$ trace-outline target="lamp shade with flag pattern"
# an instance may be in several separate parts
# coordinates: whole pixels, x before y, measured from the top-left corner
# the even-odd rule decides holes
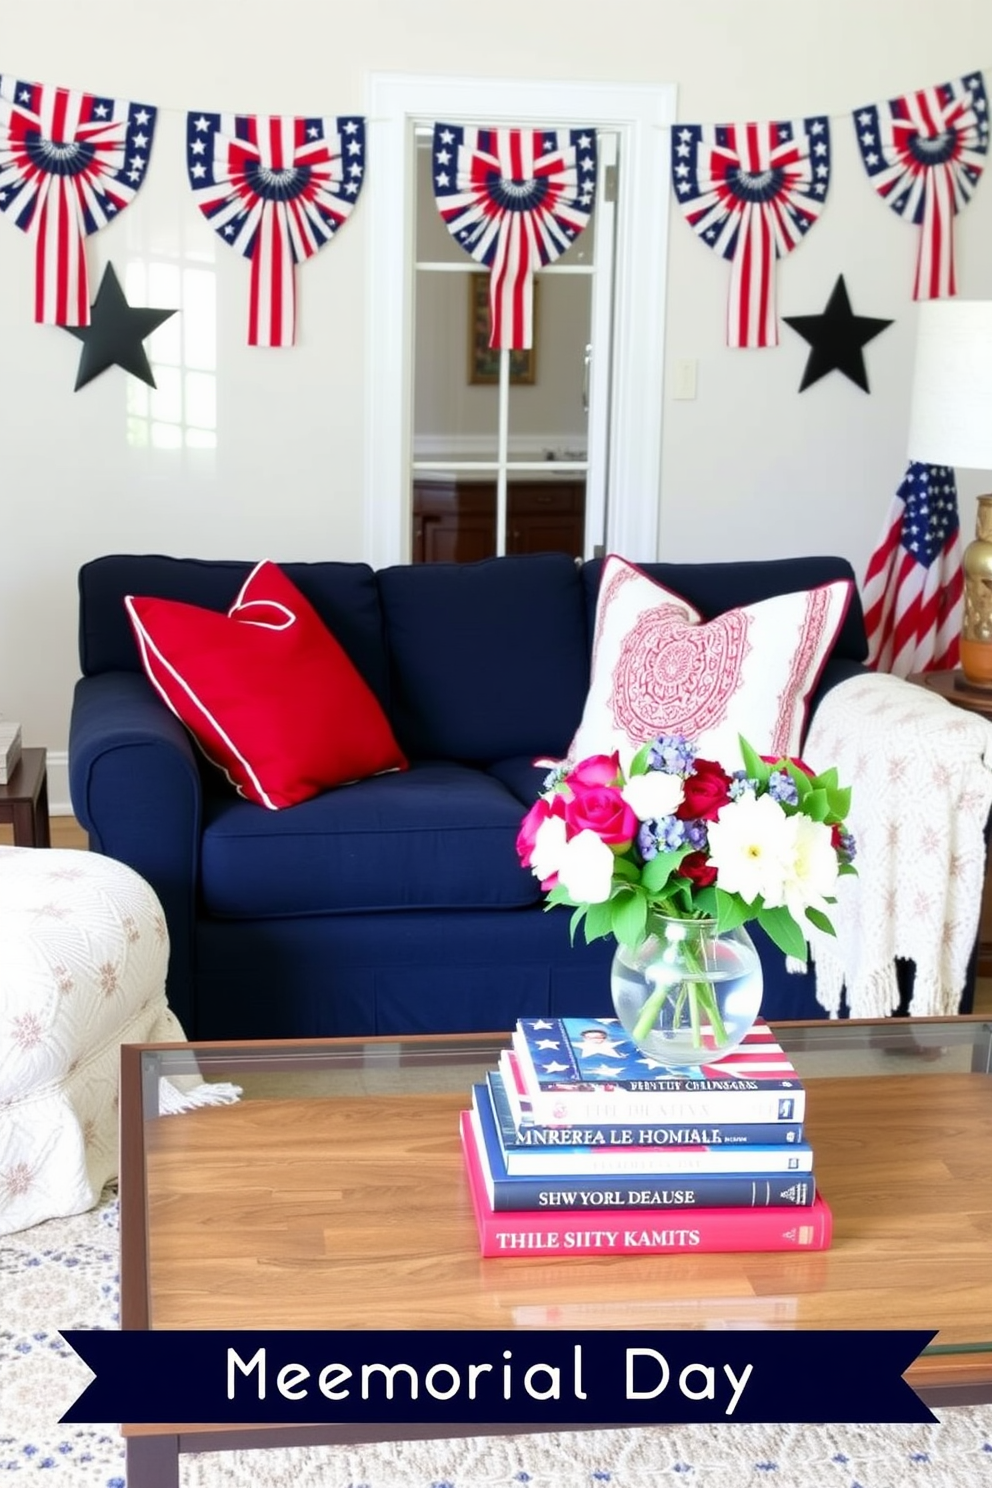
[[[490,268],[491,348],[528,349],[533,346],[533,274],[556,260],[568,249],[590,220],[595,198],[597,158],[595,129],[478,128],[437,122],[433,130],[432,163],[435,200],[441,216],[454,239],[477,262]]]

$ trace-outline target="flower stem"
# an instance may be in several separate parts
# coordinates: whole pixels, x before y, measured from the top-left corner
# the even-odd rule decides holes
[[[691,972],[701,976],[704,971],[704,963],[698,947],[688,939],[681,941],[681,954],[690,975],[679,983],[673,1009],[673,1025],[676,1029],[688,999],[692,1047],[702,1049],[702,1025],[704,1016],[708,1020],[716,1047],[721,1049],[730,1039],[719,1008],[713,987],[709,981],[692,979]],[[647,1039],[672,991],[671,986],[660,986],[647,998],[633,1026],[632,1035],[635,1041],[642,1042]]]

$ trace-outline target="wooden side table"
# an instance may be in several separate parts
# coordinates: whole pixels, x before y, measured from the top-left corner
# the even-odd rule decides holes
[[[911,675],[908,680],[940,695],[953,705],[986,717],[992,723],[992,690],[975,687],[968,683],[959,669],[925,672]],[[992,976],[992,878],[991,861],[987,865],[985,889],[979,931],[978,962],[978,975],[985,977]]]
[[[925,672],[911,675],[907,680],[937,693],[956,706],[992,718],[992,689],[978,688],[968,683],[960,670],[947,670]]]
[[[44,748],[27,748],[22,750],[20,759],[7,785],[0,785],[0,823],[13,825],[14,846],[23,847],[51,847],[47,787],[47,754]]]

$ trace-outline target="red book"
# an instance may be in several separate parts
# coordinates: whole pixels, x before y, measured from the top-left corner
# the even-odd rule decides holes
[[[749,1252],[829,1249],[832,1231],[832,1212],[820,1195],[798,1214],[796,1207],[738,1208],[695,1208],[688,1212],[645,1208],[586,1213],[517,1210],[494,1212],[488,1202],[469,1111],[460,1113],[460,1134],[483,1257],[568,1256],[606,1254],[655,1254],[673,1252]]]

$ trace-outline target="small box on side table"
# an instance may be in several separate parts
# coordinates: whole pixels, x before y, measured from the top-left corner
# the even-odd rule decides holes
[[[19,725],[0,720],[0,785],[8,784],[21,756],[21,730]]]

